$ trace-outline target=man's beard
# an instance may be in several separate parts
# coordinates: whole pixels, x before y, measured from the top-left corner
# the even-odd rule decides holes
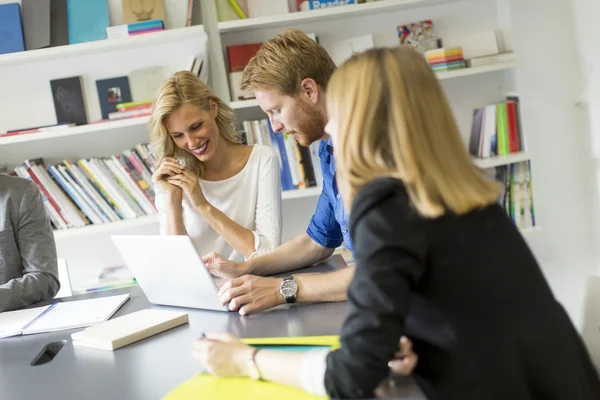
[[[307,147],[314,142],[322,138],[326,122],[325,121],[322,115],[319,111],[318,107],[309,105],[304,103],[300,103],[298,123],[298,128],[294,133],[298,142],[302,146]]]

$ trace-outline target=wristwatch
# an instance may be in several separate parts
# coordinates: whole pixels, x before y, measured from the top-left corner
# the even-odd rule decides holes
[[[254,380],[260,380],[262,379],[262,375],[256,363],[256,355],[260,349],[256,348],[257,349],[254,349],[250,358],[247,363],[249,377]]]
[[[295,303],[296,301],[298,290],[298,286],[293,276],[283,278],[280,288],[280,292],[284,298],[286,303]]]

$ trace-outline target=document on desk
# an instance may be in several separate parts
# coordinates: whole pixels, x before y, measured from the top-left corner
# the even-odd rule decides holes
[[[13,311],[8,311],[0,313],[0,338],[2,338],[20,335],[22,331],[22,328],[51,306],[46,306],[44,307],[40,307],[29,309]]]
[[[257,381],[247,378],[219,378],[205,374],[200,374],[188,380],[167,394],[162,400],[182,400],[194,398],[226,399],[239,397],[242,392],[245,399],[278,400],[283,399],[290,400],[319,400],[327,398],[309,394],[299,389],[266,381]],[[284,351],[305,352],[317,348],[328,348],[335,349],[340,347],[339,336],[326,336],[286,337],[254,338],[242,338],[241,341],[250,345],[271,350]]]
[[[49,306],[8,312],[0,313],[0,338],[19,335],[23,335],[64,330],[85,327],[108,320],[129,298],[129,294],[68,302],[56,302]]]

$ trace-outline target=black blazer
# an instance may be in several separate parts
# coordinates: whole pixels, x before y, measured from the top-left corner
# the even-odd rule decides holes
[[[361,190],[354,202],[351,215],[351,229],[355,250],[357,269],[348,291],[349,311],[342,329],[342,348],[328,355],[325,385],[330,396],[342,398],[369,397],[388,372],[387,364],[397,349],[400,336],[405,333],[412,339],[420,359],[413,375],[429,399],[486,400],[554,399],[569,400],[600,400],[600,379],[578,334],[562,307],[555,299],[535,259],[521,235],[500,206],[494,205],[459,216],[449,214],[433,220],[418,216],[401,181],[389,177],[372,181]]]

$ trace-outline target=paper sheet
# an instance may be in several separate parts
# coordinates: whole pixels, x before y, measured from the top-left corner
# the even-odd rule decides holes
[[[231,399],[238,398],[267,400],[271,399],[276,400],[319,400],[327,398],[309,394],[299,389],[266,381],[255,381],[248,378],[219,378],[205,374],[201,374],[190,379],[179,386],[166,395],[162,400],[215,399]],[[315,348],[322,347],[340,348],[339,336],[309,336],[307,337],[284,337],[262,338],[252,338],[240,339],[245,343],[251,345],[279,351],[308,351]]]
[[[326,399],[326,397],[311,395],[301,390],[287,386],[265,381],[255,381],[248,378],[219,378],[209,375],[197,375],[176,388],[165,396],[163,400],[221,399],[232,399],[243,398],[249,400],[267,400],[271,399],[276,400],[319,400]]]
[[[0,313],[0,338],[2,338],[20,335],[22,328],[26,326],[33,319],[46,310],[49,306],[5,312]]]
[[[58,303],[53,309],[21,333],[25,334],[30,334],[55,331],[85,327],[108,320],[121,306],[129,297],[128,293],[123,295],[105,297],[83,300]]]

